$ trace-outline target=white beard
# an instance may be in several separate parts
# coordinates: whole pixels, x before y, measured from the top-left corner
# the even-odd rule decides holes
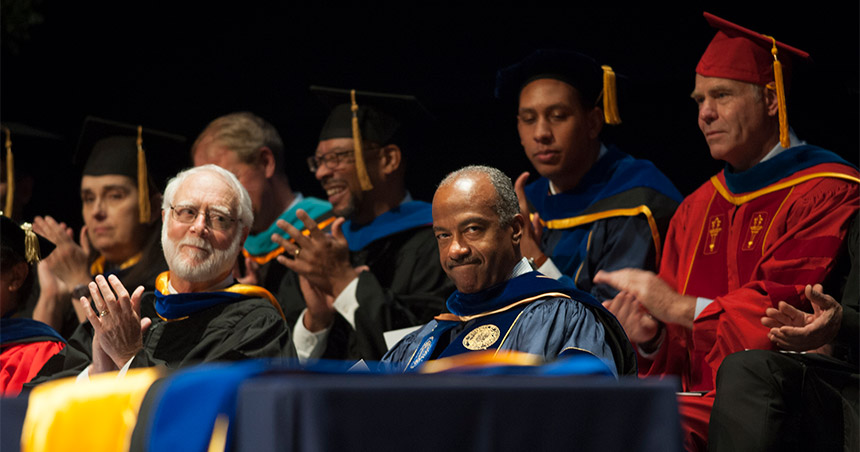
[[[214,250],[210,242],[199,237],[193,236],[188,236],[177,242],[169,238],[167,234],[168,222],[174,220],[170,219],[164,223],[161,240],[165,258],[172,275],[189,282],[205,282],[217,277],[231,269],[235,264],[241,242],[242,234],[237,234],[229,248],[225,250]],[[200,248],[205,251],[195,252],[195,256],[189,256],[180,252],[181,245],[189,245]],[[185,253],[191,252],[186,248]]]

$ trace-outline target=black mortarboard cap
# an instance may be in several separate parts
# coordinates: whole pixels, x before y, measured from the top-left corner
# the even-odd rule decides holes
[[[127,176],[137,181],[140,196],[141,222],[148,222],[149,186],[162,190],[166,180],[177,172],[184,164],[177,165],[176,155],[187,155],[186,140],[183,136],[136,125],[128,124],[91,116],[85,119],[82,132],[78,142],[75,163],[80,165],[84,159],[82,174],[93,176],[116,174]]]
[[[402,129],[412,129],[417,123],[433,121],[433,117],[415,96],[398,94],[372,92],[355,90],[355,99],[358,107],[357,116],[362,139],[382,145],[390,144],[395,137],[399,136]],[[335,138],[352,138],[351,90],[311,85],[310,89],[330,111],[327,119],[320,132],[320,141]]]
[[[31,175],[45,170],[51,160],[57,157],[51,149],[56,147],[62,140],[62,136],[31,126],[15,122],[4,122],[0,128],[2,132],[2,140],[0,144],[3,150],[3,155],[0,159],[0,180],[7,183],[6,197],[0,201],[0,208],[6,216],[13,217],[18,216],[21,212],[13,212],[13,200],[15,196],[16,180],[15,172]],[[20,149],[22,152],[13,152]]]
[[[576,51],[560,49],[538,49],[518,63],[499,70],[496,78],[495,97],[509,104],[518,104],[520,91],[529,83],[535,80],[548,78],[562,81],[574,87],[578,92],[584,105],[597,106],[598,100],[603,99],[603,108],[607,123],[616,124],[621,122],[618,113],[615,74],[611,67],[599,64],[592,58]]]
[[[0,218],[0,243],[5,247],[9,248],[17,254],[24,258],[26,262],[31,264],[36,263],[41,259],[48,255],[56,247],[50,241],[32,231],[32,226],[28,223],[19,225],[7,216],[3,215]]]
[[[576,88],[585,103],[590,104],[595,103],[602,89],[602,73],[601,66],[591,57],[575,51],[558,49],[540,49],[535,51],[518,63],[499,70],[497,74],[495,94],[498,99],[505,100],[517,101],[521,90],[526,84],[537,79],[548,78],[560,80]]]
[[[341,89],[317,86],[309,87],[331,110],[320,132],[320,141],[338,138],[353,138],[354,144],[357,174],[363,191],[367,191],[373,188],[364,164],[362,146],[362,141],[369,141],[384,146],[390,144],[404,145],[397,142],[404,138],[404,134],[414,133],[421,121],[430,122],[433,118],[415,96]]]

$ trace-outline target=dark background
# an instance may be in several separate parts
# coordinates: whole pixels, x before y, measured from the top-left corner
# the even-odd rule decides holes
[[[686,195],[722,167],[712,159],[697,127],[695,105],[690,99],[696,63],[714,33],[702,17],[702,7],[606,7],[549,9],[473,9],[453,6],[393,11],[378,5],[368,9],[298,9],[294,6],[210,2],[199,8],[128,1],[102,5],[28,0],[3,0],[0,15],[3,24],[0,82],[0,119],[5,124],[24,124],[51,133],[57,139],[35,139],[13,134],[13,147],[17,160],[36,169],[37,190],[23,217],[48,213],[77,226],[80,222],[79,170],[71,161],[85,115],[93,115],[184,135],[188,140],[186,150],[158,156],[151,165],[187,166],[189,145],[209,121],[230,111],[251,110],[277,126],[288,149],[288,173],[295,188],[309,195],[323,195],[303,160],[313,152],[325,112],[308,88],[311,84],[416,95],[436,117],[434,137],[409,156],[409,185],[416,198],[430,200],[436,182],[448,172],[469,163],[496,165],[513,178],[530,167],[517,138],[514,112],[503,108],[493,97],[495,72],[541,47],[569,48],[586,52],[624,76],[620,110],[624,124],[604,129],[604,140],[619,144],[627,153],[654,161]],[[858,162],[858,4],[833,8],[814,1],[800,9],[714,6],[707,11],[810,52],[815,63],[797,67],[789,103],[789,121],[801,139],[835,151],[854,164]]]

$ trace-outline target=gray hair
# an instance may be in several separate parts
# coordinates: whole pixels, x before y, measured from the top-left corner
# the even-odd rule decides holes
[[[249,164],[255,163],[257,151],[266,146],[272,151],[277,171],[284,172],[284,146],[281,138],[274,126],[262,118],[250,112],[245,111],[228,114],[217,118],[210,122],[197,138],[191,148],[193,154],[204,137],[210,136],[218,143],[236,153],[240,161]]]
[[[206,173],[220,178],[231,187],[232,191],[236,194],[239,201],[237,216],[240,222],[248,228],[252,225],[254,216],[250,197],[247,191],[242,185],[233,173],[213,164],[208,164],[197,167],[190,168],[182,171],[169,180],[163,196],[162,210],[168,210],[172,205],[177,189],[190,177],[202,173]]]
[[[518,200],[511,179],[501,171],[492,167],[480,165],[470,165],[450,173],[440,182],[438,188],[449,185],[462,176],[479,174],[487,177],[493,186],[497,195],[494,203],[492,207],[496,212],[499,218],[500,225],[504,228],[510,225],[516,215],[520,212]]]

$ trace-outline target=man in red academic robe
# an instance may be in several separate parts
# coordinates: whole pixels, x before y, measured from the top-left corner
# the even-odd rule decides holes
[[[679,397],[686,448],[693,450],[705,449],[716,371],[726,355],[747,349],[776,349],[760,319],[767,308],[784,301],[802,310],[811,310],[804,292],[805,285],[825,282],[841,250],[848,224],[858,207],[858,170],[835,154],[801,141],[790,131],[785,116],[784,81],[792,58],[807,58],[809,54],[706,13],[707,22],[719,30],[699,62],[692,99],[698,104],[698,123],[709,146],[712,157],[726,162],[726,167],[684,200],[672,219],[666,241],[659,275],[634,268],[596,274],[595,283],[606,283],[620,290],[618,297],[604,303],[619,318],[631,340],[638,345],[640,376],[679,375],[685,392],[701,393]]]

